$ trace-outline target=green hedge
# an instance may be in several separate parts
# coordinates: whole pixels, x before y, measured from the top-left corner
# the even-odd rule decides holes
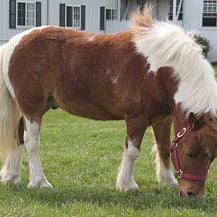
[[[210,50],[210,44],[209,40],[205,38],[205,37],[199,34],[195,34],[194,37],[194,38],[196,42],[196,43],[200,45],[202,49],[202,51],[205,57],[207,57],[208,53]]]

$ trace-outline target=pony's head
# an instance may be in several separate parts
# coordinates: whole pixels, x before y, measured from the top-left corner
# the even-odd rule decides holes
[[[171,151],[172,153],[172,159],[175,169],[175,175],[178,180],[180,193],[180,196],[186,196],[198,198],[203,198],[205,191],[205,182],[208,176],[208,171],[211,164],[217,154],[217,123],[214,119],[207,117],[203,117],[197,118],[193,113],[189,113],[188,122],[187,126],[177,133],[173,143]]]
[[[172,149],[172,154],[180,189],[180,195],[186,196],[203,197],[204,193],[205,182],[210,164],[216,156],[217,142],[217,125],[214,117],[217,117],[217,84],[215,79],[214,70],[210,63],[203,56],[201,48],[194,40],[191,33],[187,33],[180,27],[168,22],[157,21],[152,19],[150,7],[146,7],[143,12],[139,11],[131,17],[132,23],[133,40],[137,52],[145,57],[149,65],[149,73],[157,74],[161,68],[166,67],[171,68],[173,78],[178,83],[176,92],[174,94],[174,105],[179,106],[184,113],[189,114],[188,123],[183,130],[180,131],[175,139]],[[183,125],[178,126],[183,128]]]

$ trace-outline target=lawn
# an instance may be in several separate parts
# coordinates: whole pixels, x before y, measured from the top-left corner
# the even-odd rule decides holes
[[[214,68],[216,73],[215,73],[217,77],[217,65],[215,65]]]
[[[178,216],[216,216],[217,200],[217,190],[216,186],[217,174],[217,162],[214,162],[210,170],[210,173],[206,188],[206,200],[198,201],[187,199],[179,199],[177,189],[172,187],[159,187],[155,174],[154,154],[151,153],[153,141],[150,130],[147,131],[143,142],[141,154],[136,164],[135,171],[135,178],[140,187],[139,191],[126,193],[121,193],[115,190],[115,186],[117,171],[120,164],[125,136],[125,125],[123,121],[112,122],[114,121],[103,122],[90,120],[69,115],[61,110],[55,111],[49,111],[44,117],[41,135],[41,158],[45,173],[48,179],[54,186],[54,190],[47,190],[43,189],[35,190],[31,190],[27,189],[28,179],[28,163],[26,153],[23,154],[22,175],[22,185],[18,187],[0,185],[0,217],[67,217],[77,216],[86,217],[92,217],[103,216],[107,217],[118,216],[130,217],[145,216],[159,216],[163,217]]]

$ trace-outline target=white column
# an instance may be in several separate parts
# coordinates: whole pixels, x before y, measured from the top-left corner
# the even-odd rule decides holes
[[[176,18],[176,10],[177,4],[177,0],[173,0],[173,21],[174,23],[177,19]]]
[[[118,5],[117,9],[118,17],[118,21],[121,21],[121,0],[118,0]]]

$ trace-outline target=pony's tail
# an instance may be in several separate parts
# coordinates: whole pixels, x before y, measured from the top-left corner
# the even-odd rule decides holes
[[[12,152],[16,149],[17,145],[18,131],[18,126],[20,113],[18,108],[16,104],[10,94],[5,83],[3,75],[3,62],[4,52],[7,45],[4,45],[0,47],[0,155],[3,160]]]

